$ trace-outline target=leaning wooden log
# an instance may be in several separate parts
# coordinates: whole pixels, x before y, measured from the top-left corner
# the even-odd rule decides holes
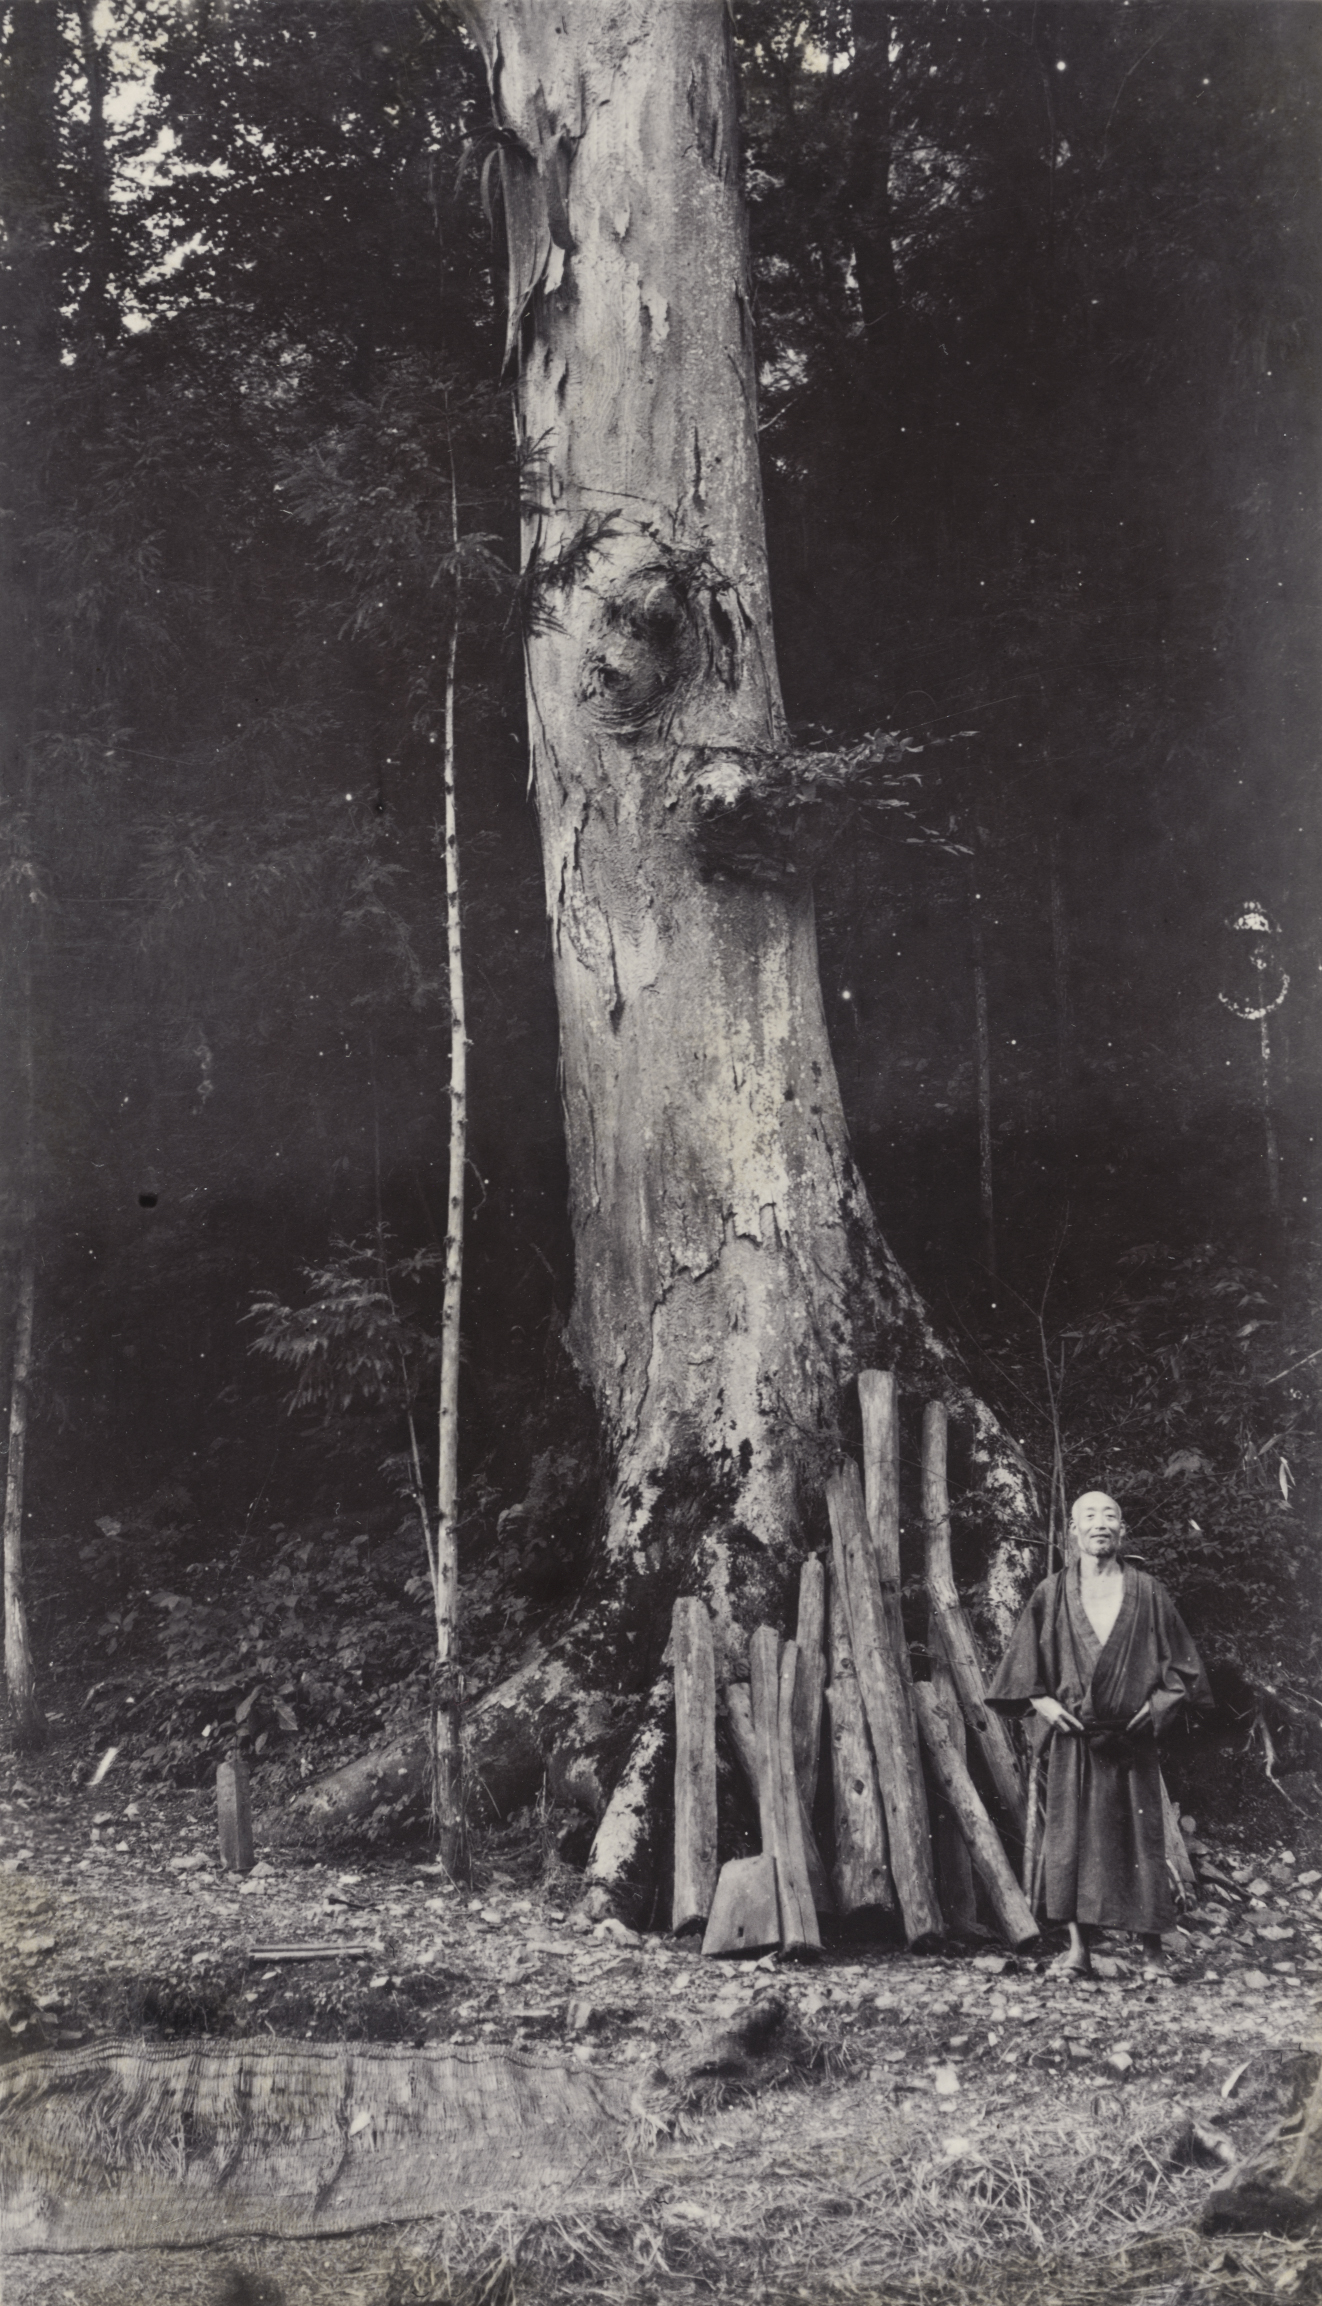
[[[947,1930],[955,1935],[970,1936],[977,1926],[977,1912],[972,1863],[968,1847],[953,1809],[936,1783],[929,1786],[931,1816],[939,1898]],[[957,1759],[966,1764],[966,1740],[965,1727],[954,1682],[944,1658],[932,1636],[929,1617],[930,1685]]]
[[[843,1558],[836,1540],[830,1598],[830,1680],[826,1694],[831,1730],[831,1757],[836,1857],[833,1878],[838,1908],[844,1916],[873,1909],[890,1916],[899,1910],[889,1865],[884,1811],[850,1644],[844,1598]]]
[[[793,1644],[788,1676],[782,1674],[781,1639],[772,1627],[757,1628],[750,1643],[750,1684],[764,1844],[775,1858],[780,1911],[782,1952],[793,1954],[819,1950],[821,1941],[808,1880],[793,1767],[791,1708],[796,1651]]]
[[[825,1568],[819,1556],[809,1556],[801,1571],[796,1639],[799,1656],[794,1699],[794,1762],[804,1814],[811,1818],[819,1774],[821,1722],[826,1673],[825,1644]]]
[[[701,1949],[704,1957],[761,1955],[775,1950],[780,1945],[780,1918],[774,1857],[767,1851],[757,1857],[729,1860],[721,1868]]]
[[[672,1617],[672,1648],[676,1725],[672,1930],[678,1935],[705,1924],[711,1909],[718,1874],[715,1736],[715,1676],[712,1628],[702,1600],[687,1596],[676,1601]]]
[[[974,1638],[955,1586],[951,1556],[950,1513],[947,1479],[947,1414],[943,1403],[929,1402],[924,1411],[922,1450],[922,1490],[926,1545],[926,1577],[929,1599],[929,1622],[953,1678],[964,1717],[977,1740],[998,1797],[1021,1840],[1026,1834],[1027,1819],[1025,1793],[1018,1760],[1006,1723],[986,1704],[986,1686]]]
[[[886,1610],[857,1467],[848,1459],[826,1486],[832,1532],[838,1540],[844,1568],[844,1595],[856,1673],[872,1743],[887,1824],[890,1864],[907,1940],[911,1944],[942,1934],[907,1652],[895,1594],[893,1611]]]
[[[973,1864],[985,1886],[996,1918],[1007,1942],[1016,1947],[1029,1943],[1038,1936],[1038,1926],[1010,1867],[994,1827],[965,1766],[956,1753],[947,1728],[939,1698],[929,1683],[915,1687],[915,1702],[924,1743],[934,1775],[962,1830]]]
[[[864,1487],[868,1525],[876,1551],[879,1577],[883,1593],[900,1589],[898,1403],[895,1373],[866,1370],[859,1372],[858,1389],[862,1419]]]
[[[821,1940],[816,1918],[817,1902],[813,1887],[807,1847],[811,1834],[805,1834],[805,1816],[795,1771],[793,1726],[795,1693],[799,1658],[797,1643],[786,1642],[781,1653],[779,1691],[778,1790],[784,1816],[787,1885],[792,1889],[803,1918],[806,1946],[811,1950],[820,1950]]]
[[[753,1729],[750,1691],[748,1684],[736,1683],[726,1687],[727,1713],[732,1743],[758,1806],[764,1846],[768,1846],[768,1831],[759,1784],[757,1743]],[[810,1892],[815,1910],[819,1916],[831,1916],[835,1911],[835,1901],[810,1820],[799,1799],[800,1823],[804,1843]]]

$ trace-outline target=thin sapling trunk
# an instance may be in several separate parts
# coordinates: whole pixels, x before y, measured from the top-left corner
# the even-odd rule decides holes
[[[23,1194],[20,1221],[13,1358],[11,1371],[3,1539],[5,1677],[11,1733],[18,1751],[35,1751],[47,1742],[47,1721],[38,1699],[24,1594],[23,1531],[26,1449],[35,1306],[36,1253],[36,1212],[33,1185],[33,1051],[32,1047],[30,927],[20,915],[19,1036],[20,1093],[23,1103]]]
[[[432,1727],[435,1817],[440,1859],[453,1877],[463,1865],[464,1825],[462,1730],[462,1680],[458,1659],[458,1423],[464,1199],[467,1138],[467,1052],[455,790],[455,688],[462,585],[456,475],[450,442],[450,487],[454,596],[447,662],[444,715],[444,833],[448,976],[451,1029],[449,1168],[441,1331],[435,1547],[431,1560],[437,1649],[432,1676]]]

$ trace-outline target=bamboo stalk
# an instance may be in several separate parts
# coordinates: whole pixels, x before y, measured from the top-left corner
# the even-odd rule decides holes
[[[894,1615],[887,1612],[857,1467],[848,1459],[827,1485],[827,1500],[833,1533],[838,1541],[844,1569],[844,1597],[858,1684],[871,1737],[886,1818],[891,1870],[909,1943],[941,1935],[941,1914],[936,1889],[911,1678],[896,1604]]]
[[[938,1697],[929,1684],[920,1684],[914,1689],[918,1719],[927,1755],[943,1794],[957,1818],[974,1865],[984,1883],[1004,1936],[1013,1947],[1026,1944],[1038,1936],[1037,1924],[1010,1867],[992,1822],[951,1740]]]
[[[1018,1761],[1005,1723],[986,1704],[986,1687],[973,1635],[958,1596],[951,1559],[949,1500],[947,1482],[947,1413],[941,1402],[928,1402],[923,1416],[922,1485],[926,1548],[926,1576],[929,1599],[929,1623],[952,1676],[964,1717],[977,1739],[998,1797],[1020,1838],[1026,1833],[1025,1795]]]

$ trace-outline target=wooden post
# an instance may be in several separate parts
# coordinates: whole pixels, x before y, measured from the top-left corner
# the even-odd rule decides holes
[[[898,1905],[890,1872],[884,1812],[850,1645],[844,1595],[843,1560],[836,1540],[830,1594],[830,1682],[826,1693],[831,1725],[831,1752],[836,1854],[834,1884],[839,1911],[846,1915],[873,1908],[894,1915]]]
[[[1012,1946],[1025,1945],[1038,1936],[1037,1924],[1010,1867],[992,1822],[949,1736],[939,1700],[929,1683],[915,1686],[916,1709],[924,1743],[935,1776],[960,1825],[974,1865],[984,1883],[1003,1934]]]
[[[822,1710],[826,1673],[824,1642],[825,1624],[825,1568],[820,1558],[812,1555],[802,1564],[796,1637],[799,1656],[794,1705],[794,1756],[796,1777],[805,1814],[811,1819],[818,1783]]]
[[[731,1739],[759,1808],[760,1825],[763,1819],[763,1806],[759,1786],[757,1743],[753,1729],[750,1693],[747,1683],[727,1685],[726,1696]],[[819,1916],[834,1914],[835,1902],[810,1820],[799,1797],[800,1825],[804,1844],[809,1885],[814,1908]],[[764,1848],[770,1848],[767,1830],[763,1825]]]
[[[762,1815],[764,1844],[775,1858],[781,1921],[781,1951],[795,1953],[820,1949],[820,1937],[808,1882],[793,1766],[791,1707],[797,1648],[792,1644],[787,1672],[782,1670],[781,1639],[772,1627],[762,1626],[754,1632],[750,1645],[751,1704],[758,1773],[759,1808]]]
[[[858,1684],[871,1737],[887,1824],[891,1869],[909,1944],[942,1934],[911,1681],[896,1592],[892,1611],[886,1607],[857,1467],[848,1458],[827,1485],[827,1500],[833,1533],[839,1544],[844,1570],[844,1595]]]
[[[217,1768],[216,1782],[219,1844],[221,1861],[226,1870],[242,1873],[250,1871],[255,1861],[247,1764],[240,1754],[233,1759],[222,1763]]]
[[[672,1644],[676,1723],[672,1928],[676,1935],[706,1923],[717,1881],[717,1845],[714,1652],[710,1620],[702,1600],[688,1596],[675,1602],[672,1619]]]
[[[952,1676],[964,1717],[977,1739],[998,1796],[1021,1839],[1027,1833],[1025,1790],[1007,1724],[986,1704],[986,1687],[976,1646],[954,1582],[950,1540],[950,1515],[946,1468],[947,1412],[941,1402],[928,1402],[923,1415],[922,1484],[930,1626]]]

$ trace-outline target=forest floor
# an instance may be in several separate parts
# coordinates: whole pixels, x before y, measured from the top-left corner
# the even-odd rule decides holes
[[[473,1890],[457,1893],[426,1858],[376,1855],[328,1863],[273,1849],[242,1879],[219,1870],[212,1793],[150,1784],[71,1787],[70,1754],[60,1744],[6,1775],[0,1818],[0,2058],[131,2035],[504,2046],[644,2078],[663,2116],[615,2168],[586,2170],[547,2214],[512,2199],[501,2214],[454,2212],[327,2241],[238,2241],[222,2249],[9,2258],[5,2301],[185,2301],[224,2306],[393,2306],[412,2299],[495,2306],[540,2299],[1002,2299],[1024,2306],[1322,2296],[1322,2242],[1199,2236],[1194,2220],[1219,2165],[1210,2140],[1247,2152],[1315,2072],[1322,1959],[1322,1842],[1303,1821],[1293,1849],[1195,1843],[1202,1879],[1161,1984],[1145,1983],[1125,1939],[1105,1944],[1097,1978],[1072,1982],[992,1946],[921,1957],[879,1942],[837,1942],[814,1964],[704,1962],[693,1945],[576,1913],[579,1878],[532,1829],[493,1835],[475,1854]],[[706,2045],[769,1994],[784,2001],[795,2053],[752,2089],[692,2082]],[[261,1951],[298,1944],[324,1949],[312,1962]]]

